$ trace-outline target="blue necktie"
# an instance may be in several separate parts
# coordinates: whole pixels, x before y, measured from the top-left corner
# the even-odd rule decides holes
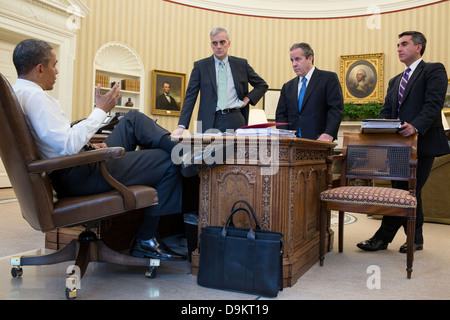
[[[222,60],[219,64],[218,77],[218,105],[219,109],[224,110],[227,106],[228,102],[227,91],[227,76],[226,71],[225,64]]]
[[[298,100],[298,104],[299,112],[301,111],[302,104],[304,97],[306,89],[306,84],[307,80],[306,77],[303,77],[302,81],[302,85],[300,91]]]
[[[303,77],[302,81],[302,85],[300,91],[298,101],[298,107],[299,113],[301,110],[303,101],[306,89],[306,84],[307,80],[306,77]],[[301,128],[299,128],[298,132],[298,136],[301,137]]]

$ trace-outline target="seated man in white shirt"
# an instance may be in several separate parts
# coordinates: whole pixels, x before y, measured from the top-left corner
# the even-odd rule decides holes
[[[130,249],[130,253],[135,256],[155,258],[167,260],[184,259],[185,257],[172,251],[157,236],[157,227],[161,216],[165,215],[182,213],[182,187],[179,166],[175,165],[171,159],[171,150],[177,143],[171,140],[170,133],[142,113],[131,111],[123,118],[105,141],[95,147],[125,147],[126,156],[120,159],[106,161],[106,167],[113,177],[125,185],[145,185],[153,187],[158,191],[158,205],[147,208],[143,222]],[[13,53],[13,61],[18,73],[18,79],[13,87],[23,111],[42,158],[50,158],[79,153],[101,126],[107,115],[117,103],[120,91],[118,84],[114,85],[108,93],[101,95],[99,85],[96,91],[96,106],[88,118],[72,126],[61,109],[58,101],[45,92],[52,90],[58,73],[56,55],[52,47],[44,41],[29,39],[18,44]],[[59,196],[77,196],[104,192],[112,189],[102,178],[98,164],[90,164],[51,172],[52,185]],[[143,146],[148,149],[135,151],[137,145]]]

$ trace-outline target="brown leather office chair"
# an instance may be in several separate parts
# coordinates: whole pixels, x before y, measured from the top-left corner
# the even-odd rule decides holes
[[[397,134],[381,133],[360,134],[356,133],[344,133],[343,150],[341,155],[334,156],[328,159],[328,172],[327,177],[328,189],[320,194],[321,206],[320,265],[323,266],[325,250],[325,236],[327,211],[334,210],[339,212],[338,222],[339,228],[339,252],[343,252],[343,242],[344,212],[352,212],[379,215],[387,215],[405,217],[407,221],[407,279],[411,278],[414,250],[415,216],[417,201],[415,197],[417,156],[417,134],[407,138],[401,136]],[[347,186],[348,179],[372,179],[408,181],[409,191],[396,189],[366,186]],[[333,160],[341,160],[340,186],[332,189],[332,164]]]
[[[107,247],[102,241],[98,240],[94,232],[89,231],[89,227],[103,219],[137,209],[148,207],[158,203],[157,193],[155,189],[147,186],[132,186],[126,187],[113,178],[106,170],[105,160],[123,157],[125,153],[123,148],[108,148],[85,152],[71,156],[65,156],[49,159],[41,159],[15,94],[6,78],[0,73],[0,155],[11,182],[21,208],[22,215],[34,229],[46,232],[56,228],[84,225],[87,229],[79,235],[78,241],[73,241],[61,250],[47,255],[23,257],[12,257],[11,262],[13,267],[11,272],[14,277],[22,275],[22,266],[29,265],[45,265],[74,260],[79,269],[73,268],[78,273],[68,276],[66,283],[66,294],[68,298],[76,298],[76,288],[90,261],[102,261],[135,266],[148,266],[151,277],[155,275],[154,264],[158,265],[158,261],[130,256],[118,253]],[[49,176],[50,171],[72,167],[93,162],[99,162],[105,179],[114,189],[113,191],[81,197],[71,197],[55,199]]]

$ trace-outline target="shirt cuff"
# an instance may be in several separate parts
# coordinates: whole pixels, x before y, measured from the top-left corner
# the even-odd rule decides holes
[[[103,122],[107,116],[106,112],[99,108],[94,108],[92,112],[89,117],[90,118],[94,119],[98,121]]]

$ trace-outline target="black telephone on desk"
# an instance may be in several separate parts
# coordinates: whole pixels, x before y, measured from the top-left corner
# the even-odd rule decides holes
[[[97,132],[97,134],[106,133],[108,134],[112,132],[112,131],[119,122],[119,117],[115,115],[108,115],[103,122],[102,125]]]
[[[107,134],[111,133],[111,132],[118,123],[120,119],[119,118],[117,115],[108,115],[103,122],[101,127],[100,127],[96,133],[97,134]],[[84,118],[85,119],[80,119],[75,121],[71,123],[71,127],[76,124],[86,119]]]

